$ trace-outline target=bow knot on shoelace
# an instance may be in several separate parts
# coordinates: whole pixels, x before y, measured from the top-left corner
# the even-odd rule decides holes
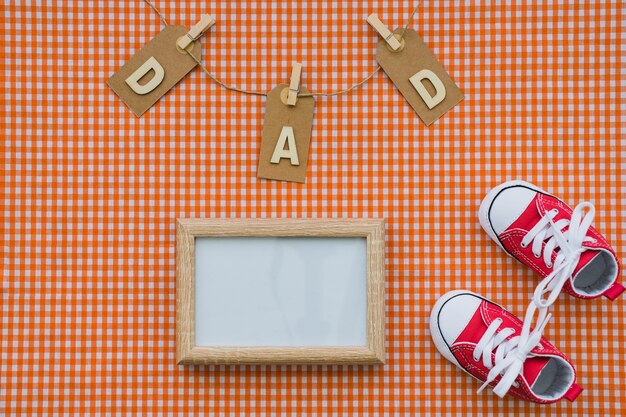
[[[520,335],[507,339],[516,332],[511,328],[505,328],[497,332],[503,320],[499,318],[495,319],[490,325],[475,347],[473,354],[474,359],[478,360],[482,356],[484,366],[490,369],[489,373],[483,385],[478,389],[479,393],[500,375],[503,376],[493,390],[498,396],[503,397],[514,384],[518,376],[522,373],[524,364],[534,348],[540,344],[543,331],[551,316],[546,309],[538,309],[531,303],[527,311],[525,320]],[[537,321],[537,325],[531,332],[529,324],[537,310],[540,312]],[[496,349],[494,354],[493,349]]]
[[[573,273],[580,259],[581,254],[587,250],[582,243],[596,240],[587,235],[595,213],[595,207],[590,202],[583,202],[574,208],[570,220],[563,218],[555,222],[554,218],[558,215],[558,209],[549,210],[524,237],[521,243],[522,247],[527,247],[532,241],[532,252],[538,259],[543,251],[543,259],[546,265],[554,268],[552,272],[542,280],[535,290],[533,300],[538,308],[547,308],[553,304],[560,293],[564,285]],[[556,253],[556,258],[552,261],[553,253]]]

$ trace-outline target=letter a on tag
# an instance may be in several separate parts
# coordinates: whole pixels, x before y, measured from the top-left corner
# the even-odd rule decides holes
[[[389,77],[424,123],[429,126],[457,104],[464,98],[463,93],[416,32],[407,28],[400,41],[401,45],[395,52],[384,39],[378,45],[376,59]],[[396,39],[400,39],[401,28],[394,31]]]
[[[161,32],[141,49],[122,67],[107,80],[108,85],[133,112],[138,118],[151,107],[198,64],[187,53],[193,54],[199,61],[201,56],[200,42],[193,42],[184,51],[179,49],[176,44],[179,38],[186,35],[189,29],[183,26],[166,26]]]
[[[294,106],[287,105],[287,97],[289,90],[289,84],[280,84],[267,94],[267,103],[263,129],[257,176],[261,178],[304,183],[306,178],[314,108],[314,97],[298,97],[297,102]],[[300,92],[304,94],[308,93],[307,88],[301,87]]]

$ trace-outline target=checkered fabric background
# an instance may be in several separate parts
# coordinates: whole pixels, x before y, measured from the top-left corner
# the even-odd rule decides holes
[[[114,416],[157,415],[291,416],[348,415],[371,416],[535,414],[585,416],[623,415],[626,374],[625,301],[581,301],[562,294],[545,335],[572,358],[585,391],[577,402],[540,406],[476,391],[479,384],[447,363],[435,350],[428,331],[429,308],[447,290],[469,288],[521,315],[537,281],[531,272],[504,255],[481,230],[476,216],[480,199],[492,186],[512,177],[531,181],[574,204],[587,199],[597,204],[596,225],[623,254],[626,203],[622,191],[626,112],[624,100],[625,8],[621,2],[466,2],[425,0],[413,24],[462,89],[467,99],[428,129],[423,125],[382,71],[358,91],[338,97],[317,99],[306,185],[259,180],[255,177],[265,99],[224,91],[196,69],[141,119],[136,119],[106,85],[105,80],[161,29],[158,17],[141,1],[4,2],[0,15],[1,63],[2,270],[0,306],[0,416]],[[176,217],[386,217],[387,221],[387,364],[383,366],[176,366],[175,361],[175,221]],[[293,61],[304,62],[304,84],[314,91],[339,89],[358,81],[375,68],[374,52],[379,39],[364,21],[375,10],[390,27],[402,26],[416,2],[362,1],[205,2],[157,0],[156,4],[173,24],[191,25],[205,11],[217,16],[217,25],[203,40],[204,62],[227,83],[263,91],[288,80]]]

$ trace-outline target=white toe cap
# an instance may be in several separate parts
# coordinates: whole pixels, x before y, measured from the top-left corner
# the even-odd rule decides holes
[[[497,236],[503,232],[518,219],[537,195],[536,191],[521,185],[513,186],[501,189],[493,198],[490,205],[488,213],[488,219]]]
[[[479,307],[483,299],[479,296],[468,291],[455,291],[446,294],[438,301],[433,311],[433,318],[437,325],[437,329],[448,346],[452,345],[467,326]]]

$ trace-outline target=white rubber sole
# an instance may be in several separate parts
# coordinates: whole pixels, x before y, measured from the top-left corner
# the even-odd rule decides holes
[[[464,290],[454,290],[456,291],[451,291],[445,294],[437,300],[431,311],[430,320],[430,328],[431,336],[436,347],[440,354],[459,368],[464,371],[465,370],[456,359],[450,350],[449,346],[444,339],[440,331],[438,323],[439,313],[446,302],[455,297],[462,294],[470,294],[478,296],[478,295],[470,291]]]
[[[489,218],[489,211],[492,204],[495,199],[500,193],[502,190],[516,186],[523,186],[537,192],[548,194],[543,190],[532,184],[521,180],[512,180],[503,183],[497,186],[487,193],[480,205],[478,215],[481,226],[490,238],[495,242],[510,256],[511,256],[502,245],[491,225]]]

